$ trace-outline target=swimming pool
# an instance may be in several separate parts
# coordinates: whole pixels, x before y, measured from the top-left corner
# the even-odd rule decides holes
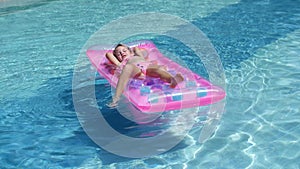
[[[299,104],[300,96],[299,86],[300,64],[299,59],[300,47],[300,15],[299,2],[295,1],[262,0],[249,2],[245,0],[215,1],[187,1],[165,2],[161,1],[129,2],[122,1],[113,3],[108,1],[80,0],[75,3],[69,0],[51,1],[39,0],[23,1],[8,0],[0,2],[0,46],[0,98],[0,118],[0,141],[1,145],[0,166],[4,168],[197,168],[299,168],[300,150],[299,137]],[[72,81],[74,66],[82,47],[93,33],[103,26],[116,19],[132,14],[137,14],[143,12],[160,12],[175,15],[187,20],[194,24],[208,36],[218,52],[225,70],[227,91],[226,108],[215,135],[202,145],[196,141],[201,125],[191,130],[185,140],[169,151],[160,155],[139,159],[120,157],[103,150],[86,135],[78,121],[72,101]],[[159,131],[153,126],[140,126],[127,122],[114,109],[108,116],[111,124],[120,132],[143,136],[147,130]],[[188,66],[203,76],[207,76],[201,65],[192,64],[193,58],[189,58]],[[110,99],[110,91],[102,93],[98,101],[100,105]],[[168,48],[168,39],[158,39],[157,43],[162,48]],[[109,87],[105,82],[97,81],[96,90],[102,90]],[[83,66],[89,66],[87,61]]]

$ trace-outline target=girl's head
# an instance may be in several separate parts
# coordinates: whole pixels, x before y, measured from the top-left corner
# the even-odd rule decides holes
[[[122,59],[124,58],[132,55],[133,53],[130,47],[127,46],[123,44],[118,44],[115,48],[113,52],[113,55],[120,61],[124,60]]]

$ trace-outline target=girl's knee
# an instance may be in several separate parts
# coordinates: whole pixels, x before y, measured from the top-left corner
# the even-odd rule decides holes
[[[166,73],[167,72],[164,66],[160,66],[156,68],[155,71],[157,73],[161,74],[162,73]]]
[[[159,66],[158,70],[161,71],[166,71],[166,68],[163,66]]]

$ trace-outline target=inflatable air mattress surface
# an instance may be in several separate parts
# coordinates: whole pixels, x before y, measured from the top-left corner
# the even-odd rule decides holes
[[[180,83],[174,88],[170,88],[168,84],[162,81],[158,78],[152,78],[148,77],[143,80],[135,79],[131,79],[123,94],[136,108],[143,112],[161,112],[186,108],[209,105],[222,100],[225,96],[225,91],[221,88],[212,84],[208,81],[197,74],[166,57],[159,51],[153,42],[149,41],[140,41],[127,44],[130,47],[137,47],[148,50],[148,60],[157,62],[160,65],[165,65],[168,72],[174,75],[177,73],[181,73],[184,77],[184,81]],[[118,80],[118,76],[115,72],[110,62],[106,59],[105,54],[114,50],[113,49],[102,45],[97,45],[87,49],[87,55],[94,67],[96,68],[100,75],[107,79],[111,86],[116,87]]]

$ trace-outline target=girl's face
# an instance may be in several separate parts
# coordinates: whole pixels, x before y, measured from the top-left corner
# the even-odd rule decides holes
[[[132,55],[132,52],[127,48],[129,47],[123,46],[119,46],[115,49],[114,54],[119,60],[123,60],[123,59]]]

